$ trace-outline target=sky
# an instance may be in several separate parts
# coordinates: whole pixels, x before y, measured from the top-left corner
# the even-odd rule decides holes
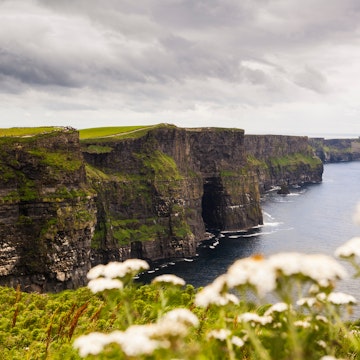
[[[360,136],[360,0],[354,0],[75,0],[0,0],[0,127],[47,126],[71,126],[77,129],[106,126],[145,125],[163,123],[174,124],[181,127],[232,127],[244,129],[247,134],[281,134],[319,136],[336,135]]]

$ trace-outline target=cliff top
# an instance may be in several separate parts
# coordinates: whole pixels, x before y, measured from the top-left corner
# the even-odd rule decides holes
[[[75,130],[69,127],[15,127],[13,128],[0,128],[0,137],[32,137],[38,135],[45,134],[53,132],[59,132],[73,130]]]

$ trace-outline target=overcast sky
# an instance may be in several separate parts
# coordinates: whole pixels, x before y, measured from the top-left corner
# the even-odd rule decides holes
[[[58,125],[78,128],[152,124],[164,122],[184,127],[197,127],[210,126],[243,128],[248,133],[360,135],[360,0],[92,0],[0,0],[0,127]]]

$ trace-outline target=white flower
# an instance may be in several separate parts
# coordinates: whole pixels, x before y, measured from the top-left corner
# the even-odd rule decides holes
[[[233,336],[231,339],[232,344],[233,344],[238,347],[242,347],[245,343],[244,340],[237,336]]]
[[[323,293],[318,294],[317,298],[322,301],[327,301],[335,305],[337,305],[356,304],[356,299],[351,295],[340,292],[333,292],[327,295]]]
[[[325,316],[321,315],[317,315],[316,318],[316,320],[320,321],[324,323],[328,323],[328,320]]]
[[[109,340],[108,335],[98,332],[94,332],[87,335],[83,335],[77,338],[73,343],[73,347],[78,350],[81,357],[85,357],[90,354],[95,355],[99,354],[108,343],[109,345]]]
[[[217,329],[210,331],[207,335],[208,338],[213,338],[221,341],[225,341],[231,334],[231,331],[227,329]]]
[[[101,276],[103,276],[103,272],[105,268],[105,265],[101,264],[96,266],[92,268],[91,268],[87,274],[87,278],[90,280],[95,279]]]
[[[169,321],[178,323],[182,323],[187,325],[191,325],[196,327],[199,325],[199,321],[196,315],[194,314],[189,310],[185,308],[178,308],[173,310],[172,310],[164,315],[161,320],[164,321]]]
[[[127,274],[127,269],[123,262],[110,262],[104,267],[103,272],[103,276],[110,279],[119,278],[117,277],[121,278],[125,277]]]
[[[226,279],[227,285],[231,288],[247,284],[252,285],[256,290],[261,297],[266,293],[275,289],[276,283],[276,275],[272,268],[270,268],[267,261],[261,256],[253,256],[253,257],[237,260],[234,264],[230,266],[226,275]]]
[[[160,341],[152,338],[157,329],[152,325],[133,325],[128,328],[125,332],[117,331],[111,334],[110,335],[112,342],[115,342],[119,344],[123,351],[127,356],[132,356],[149,355],[153,353],[156,349],[161,348],[165,348],[170,346],[169,342],[165,341]]]
[[[238,317],[239,320],[244,322],[248,322],[254,325],[256,323],[258,323],[262,325],[265,325],[272,322],[273,320],[271,316],[260,316],[254,313],[251,313],[247,312],[242,314]]]
[[[341,246],[337,248],[335,252],[335,256],[340,257],[347,258],[353,256],[360,256],[360,237],[354,237]]]
[[[309,322],[304,320],[305,321],[297,320],[299,321],[295,321],[294,324],[295,326],[304,328],[308,328],[312,325]]]
[[[322,357],[321,356],[320,360],[342,360],[342,359],[334,357],[334,356],[327,355]]]
[[[223,274],[218,277],[210,284],[206,286],[197,293],[195,297],[195,302],[196,306],[203,307],[207,307],[211,304],[220,306],[224,306],[230,302],[238,303],[238,300],[235,295],[233,295],[226,293],[227,284],[226,283],[226,275]]]
[[[172,274],[164,274],[154,278],[152,281],[152,283],[170,283],[174,285],[184,286],[185,284],[185,283],[184,279]]]
[[[134,275],[139,272],[145,270],[149,269],[149,265],[146,261],[139,259],[129,259],[122,262],[110,262],[105,265],[101,264],[96,266],[89,270],[87,277],[90,281],[101,277],[109,278],[107,279],[123,278],[128,275]]]
[[[188,326],[183,323],[174,321],[167,319],[162,318],[155,324],[156,328],[156,332],[153,337],[158,338],[166,338],[164,339],[171,337],[184,337],[187,335],[188,331]]]
[[[139,259],[128,259],[123,262],[124,265],[127,269],[129,274],[137,273],[149,269],[149,265],[146,261]]]
[[[327,346],[325,341],[324,340],[320,340],[316,342],[318,343],[317,344],[321,347],[325,349],[326,349]]]
[[[280,302],[273,305],[268,309],[267,310],[264,315],[267,316],[271,315],[274,312],[284,312],[288,310],[289,309],[289,305],[283,302]]]
[[[271,256],[269,260],[270,265],[278,272],[286,276],[298,275],[302,275],[311,279],[316,282],[321,286],[330,286],[335,280],[345,278],[347,274],[345,269],[334,259],[326,255],[320,254],[283,253],[279,253]]]
[[[306,297],[302,298],[297,301],[297,305],[302,306],[307,305],[305,306],[312,307],[316,304],[317,300],[315,297]]]
[[[95,293],[103,291],[107,289],[121,289],[123,288],[123,284],[120,280],[116,279],[100,278],[95,278],[97,279],[90,280],[87,286],[94,293]]]

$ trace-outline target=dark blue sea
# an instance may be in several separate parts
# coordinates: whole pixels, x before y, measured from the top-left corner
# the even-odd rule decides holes
[[[323,183],[292,189],[289,195],[278,195],[275,190],[263,196],[262,203],[264,225],[245,232],[237,232],[217,234],[213,239],[202,243],[195,258],[184,259],[180,261],[156,264],[150,272],[142,276],[141,280],[145,282],[158,275],[165,273],[175,274],[185,279],[187,283],[196,287],[205,286],[221,274],[237,259],[257,254],[269,255],[279,252],[325,253],[332,256],[336,248],[352,237],[360,235],[360,227],[354,224],[352,218],[356,205],[360,200],[360,162],[350,162],[348,163],[328,164],[324,165]],[[342,281],[337,288],[338,291],[344,291],[353,295],[360,301],[360,279]]]

